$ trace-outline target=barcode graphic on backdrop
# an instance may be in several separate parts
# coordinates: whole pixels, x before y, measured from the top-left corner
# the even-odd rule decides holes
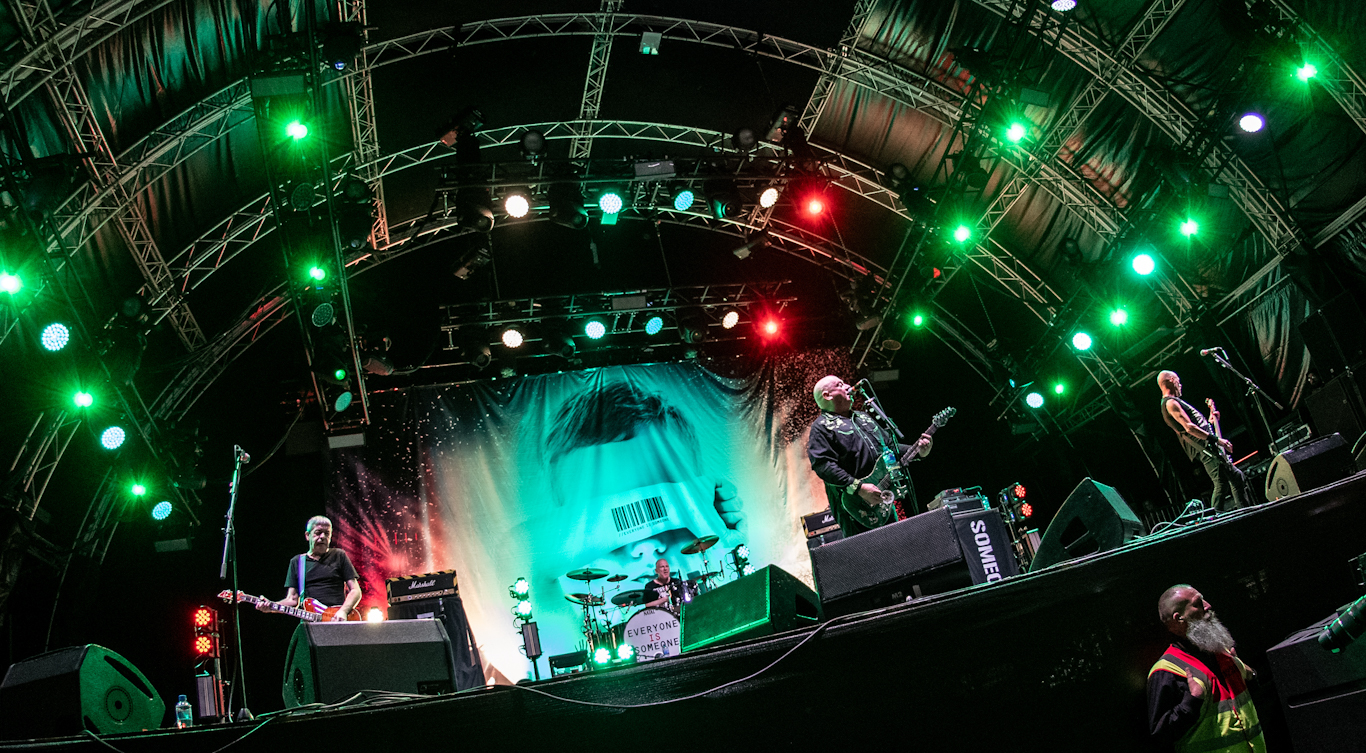
[[[667,517],[662,497],[650,497],[612,508],[611,514],[617,532],[621,533]]]

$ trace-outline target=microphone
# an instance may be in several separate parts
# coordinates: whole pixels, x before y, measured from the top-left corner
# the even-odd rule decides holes
[[[1210,348],[1199,350],[1199,355],[1203,357],[1212,353],[1222,353],[1223,349],[1219,347]]]
[[[855,391],[866,396],[871,393],[871,383],[866,379],[862,379],[855,384],[853,388]]]
[[[244,450],[240,446],[234,445],[234,451],[236,455],[241,461],[244,464],[249,464],[251,461],[251,456]]]

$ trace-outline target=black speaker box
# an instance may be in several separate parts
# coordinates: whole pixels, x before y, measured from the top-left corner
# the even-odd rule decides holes
[[[1328,301],[1298,325],[1299,332],[1320,374],[1325,377],[1339,374],[1361,362],[1366,356],[1366,328],[1362,327],[1363,316],[1353,297],[1349,294],[1344,293]]]
[[[118,654],[100,646],[92,644],[60,649],[42,654],[11,665],[0,685],[0,739],[22,739],[78,734],[83,728],[102,735],[160,728],[165,714],[164,702],[142,673]]]
[[[698,595],[684,605],[682,615],[682,651],[784,631],[816,623],[820,619],[819,601],[815,593],[798,579],[776,566],[768,566],[754,573]]]
[[[1341,434],[1346,442],[1354,443],[1366,428],[1366,409],[1354,374],[1344,373],[1330,380],[1315,392],[1306,396],[1304,401],[1314,425],[1317,435],[1325,437],[1335,433]]]
[[[1307,442],[1277,455],[1268,472],[1265,494],[1267,500],[1271,501],[1305,492],[1351,476],[1355,471],[1355,463],[1341,435],[1334,434]]]
[[[389,620],[436,619],[442,623],[450,640],[454,665],[455,690],[464,690],[476,687],[482,687],[485,683],[482,662],[459,594],[443,597],[402,602],[389,606],[387,614]]]
[[[1366,641],[1356,641],[1334,655],[1316,642],[1323,626],[1334,619],[1335,615],[1295,633],[1268,651],[1267,656],[1296,753],[1324,753],[1358,749],[1366,739],[1366,694],[1361,691],[1366,685]]]
[[[1033,572],[1067,560],[1120,547],[1142,532],[1143,525],[1114,488],[1099,483],[1088,477],[1084,479],[1069,495],[1046,529],[1029,569]]]
[[[972,585],[972,578],[964,558],[950,513],[944,507],[816,548],[811,552],[814,576],[825,616],[832,617],[890,605],[911,598],[944,592]]]
[[[394,620],[382,622],[300,623],[292,638],[286,658],[283,692],[284,704],[289,708],[316,702],[331,703],[345,699],[363,690],[389,691],[416,694],[434,694],[454,691],[452,650],[444,627],[438,619]]]

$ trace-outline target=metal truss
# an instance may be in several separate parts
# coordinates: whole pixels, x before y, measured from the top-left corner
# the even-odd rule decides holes
[[[1285,0],[1270,0],[1269,5],[1276,11],[1278,20],[1294,30],[1306,62],[1312,62],[1319,71],[1312,81],[1323,87],[1357,125],[1362,130],[1366,133],[1366,88],[1361,77],[1316,31],[1300,18]],[[1248,9],[1252,10],[1253,2],[1247,0]]]
[[[822,114],[829,96],[835,84],[840,78],[840,72],[849,54],[855,50],[863,28],[878,0],[857,0],[851,19],[841,38],[835,54],[827,60],[834,66],[819,77],[811,95],[798,121],[799,127],[809,135]]]
[[[127,170],[117,162],[96,118],[87,93],[71,64],[53,65],[53,73],[44,79],[55,110],[68,136],[86,156],[86,164],[96,185],[109,191],[113,199],[124,205],[124,210],[118,217],[116,228],[130,251],[151,292],[149,306],[159,319],[167,318],[187,349],[192,350],[204,342],[205,337],[187,304],[180,296],[160,294],[173,288],[169,267],[163,259],[151,232],[144,211],[118,178]],[[58,23],[46,0],[29,3],[20,0],[13,5],[26,39],[36,48],[58,32]]]
[[[116,34],[164,7],[174,4],[174,0],[153,0],[141,2],[134,0],[114,0],[93,7],[71,23],[57,28],[8,67],[0,77],[0,94],[6,106],[11,109],[47,84],[51,78]]]
[[[82,419],[60,410],[49,418],[46,413],[39,412],[30,431],[21,445],[9,469],[9,475],[16,485],[13,489],[20,493],[21,507],[18,512],[32,521],[51,478],[74,435],[82,423]]]
[[[599,114],[614,36],[611,32],[613,15],[621,8],[623,0],[600,0],[600,15],[596,18],[592,44],[578,120],[582,122],[596,120]],[[581,132],[571,141],[570,158],[576,160],[589,158],[593,140]]]
[[[363,45],[357,60],[356,71],[343,79],[342,85],[346,88],[355,163],[360,166],[359,177],[365,181],[371,192],[372,222],[370,241],[376,249],[389,244],[389,232],[382,180],[376,166],[382,154],[377,129],[375,100],[371,71],[367,58],[368,46]],[[341,21],[359,23],[363,35],[366,35],[367,15],[365,0],[339,0],[338,16]]]

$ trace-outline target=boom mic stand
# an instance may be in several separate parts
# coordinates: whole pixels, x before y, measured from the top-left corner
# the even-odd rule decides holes
[[[241,706],[237,715],[239,720],[250,720],[252,716],[247,705],[244,662],[240,624],[240,607],[235,600],[239,588],[235,540],[235,506],[242,477],[242,467],[251,461],[250,455],[239,446],[234,445],[234,470],[230,486],[229,505],[226,515],[224,530],[224,545],[220,571],[220,580],[227,580],[230,561],[231,563],[234,639],[237,662],[236,673],[236,681],[228,694],[226,714],[231,721],[232,694],[241,688]]]
[[[854,388],[864,399],[864,409],[886,428],[891,430],[898,440],[904,439],[904,435],[895,422],[888,417],[880,406],[876,394],[873,390],[870,382],[865,379],[858,382]]]
[[[1209,354],[1220,366],[1229,371],[1247,387],[1246,396],[1252,399],[1262,422],[1266,437],[1272,438],[1270,427],[1262,402],[1256,398],[1260,397],[1275,406],[1277,410],[1284,410],[1284,407],[1277,402],[1249,378],[1245,376],[1220,355],[1221,349],[1210,349]]]

